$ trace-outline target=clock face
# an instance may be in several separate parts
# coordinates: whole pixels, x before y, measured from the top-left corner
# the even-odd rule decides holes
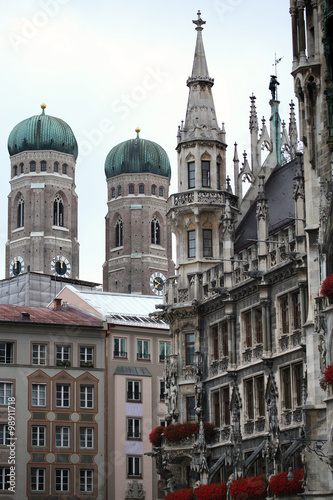
[[[57,255],[55,259],[54,257],[51,262],[51,270],[52,274],[58,276],[69,277],[69,276],[71,272],[71,266],[69,260],[65,257],[61,255]]]
[[[166,277],[160,272],[156,272],[151,275],[150,280],[150,286],[152,291],[157,295],[162,295],[163,293],[163,287],[165,283],[166,279]]]
[[[10,276],[13,277],[18,275],[24,272],[24,262],[22,257],[18,256],[16,257],[14,257],[10,265]]]

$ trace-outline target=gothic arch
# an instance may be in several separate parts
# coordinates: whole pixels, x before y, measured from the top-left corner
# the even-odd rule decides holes
[[[155,213],[152,218],[150,223],[151,229],[151,244],[160,245],[162,244],[161,225],[160,219]]]
[[[55,196],[53,202],[53,226],[63,227],[65,225],[64,223],[65,215],[64,204],[64,200],[59,191]]]

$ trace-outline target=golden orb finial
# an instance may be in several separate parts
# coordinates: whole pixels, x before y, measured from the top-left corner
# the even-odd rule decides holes
[[[40,107],[43,109],[47,108],[46,107],[46,104],[44,103],[42,103]]]
[[[135,130],[135,132],[139,133],[141,130],[139,127],[136,127]]]

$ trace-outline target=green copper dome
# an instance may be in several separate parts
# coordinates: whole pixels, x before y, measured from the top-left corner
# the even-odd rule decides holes
[[[154,142],[139,138],[140,129],[136,129],[137,137],[121,143],[114,147],[108,154],[105,161],[105,172],[107,179],[125,173],[151,173],[171,178],[171,169],[169,159],[167,154],[161,146]]]
[[[8,149],[10,156],[24,151],[39,150],[52,150],[73,155],[77,160],[78,152],[78,146],[72,130],[69,125],[62,120],[58,118],[46,115],[44,111],[46,106],[42,103],[42,114],[34,116],[24,120],[16,125],[11,132],[8,139]]]

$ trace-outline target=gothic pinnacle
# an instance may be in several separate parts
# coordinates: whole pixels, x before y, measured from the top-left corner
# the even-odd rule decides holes
[[[203,30],[202,25],[206,24],[206,21],[203,21],[201,17],[201,13],[199,9],[197,13],[199,19],[191,21],[198,27],[194,28],[198,31],[202,31]]]

